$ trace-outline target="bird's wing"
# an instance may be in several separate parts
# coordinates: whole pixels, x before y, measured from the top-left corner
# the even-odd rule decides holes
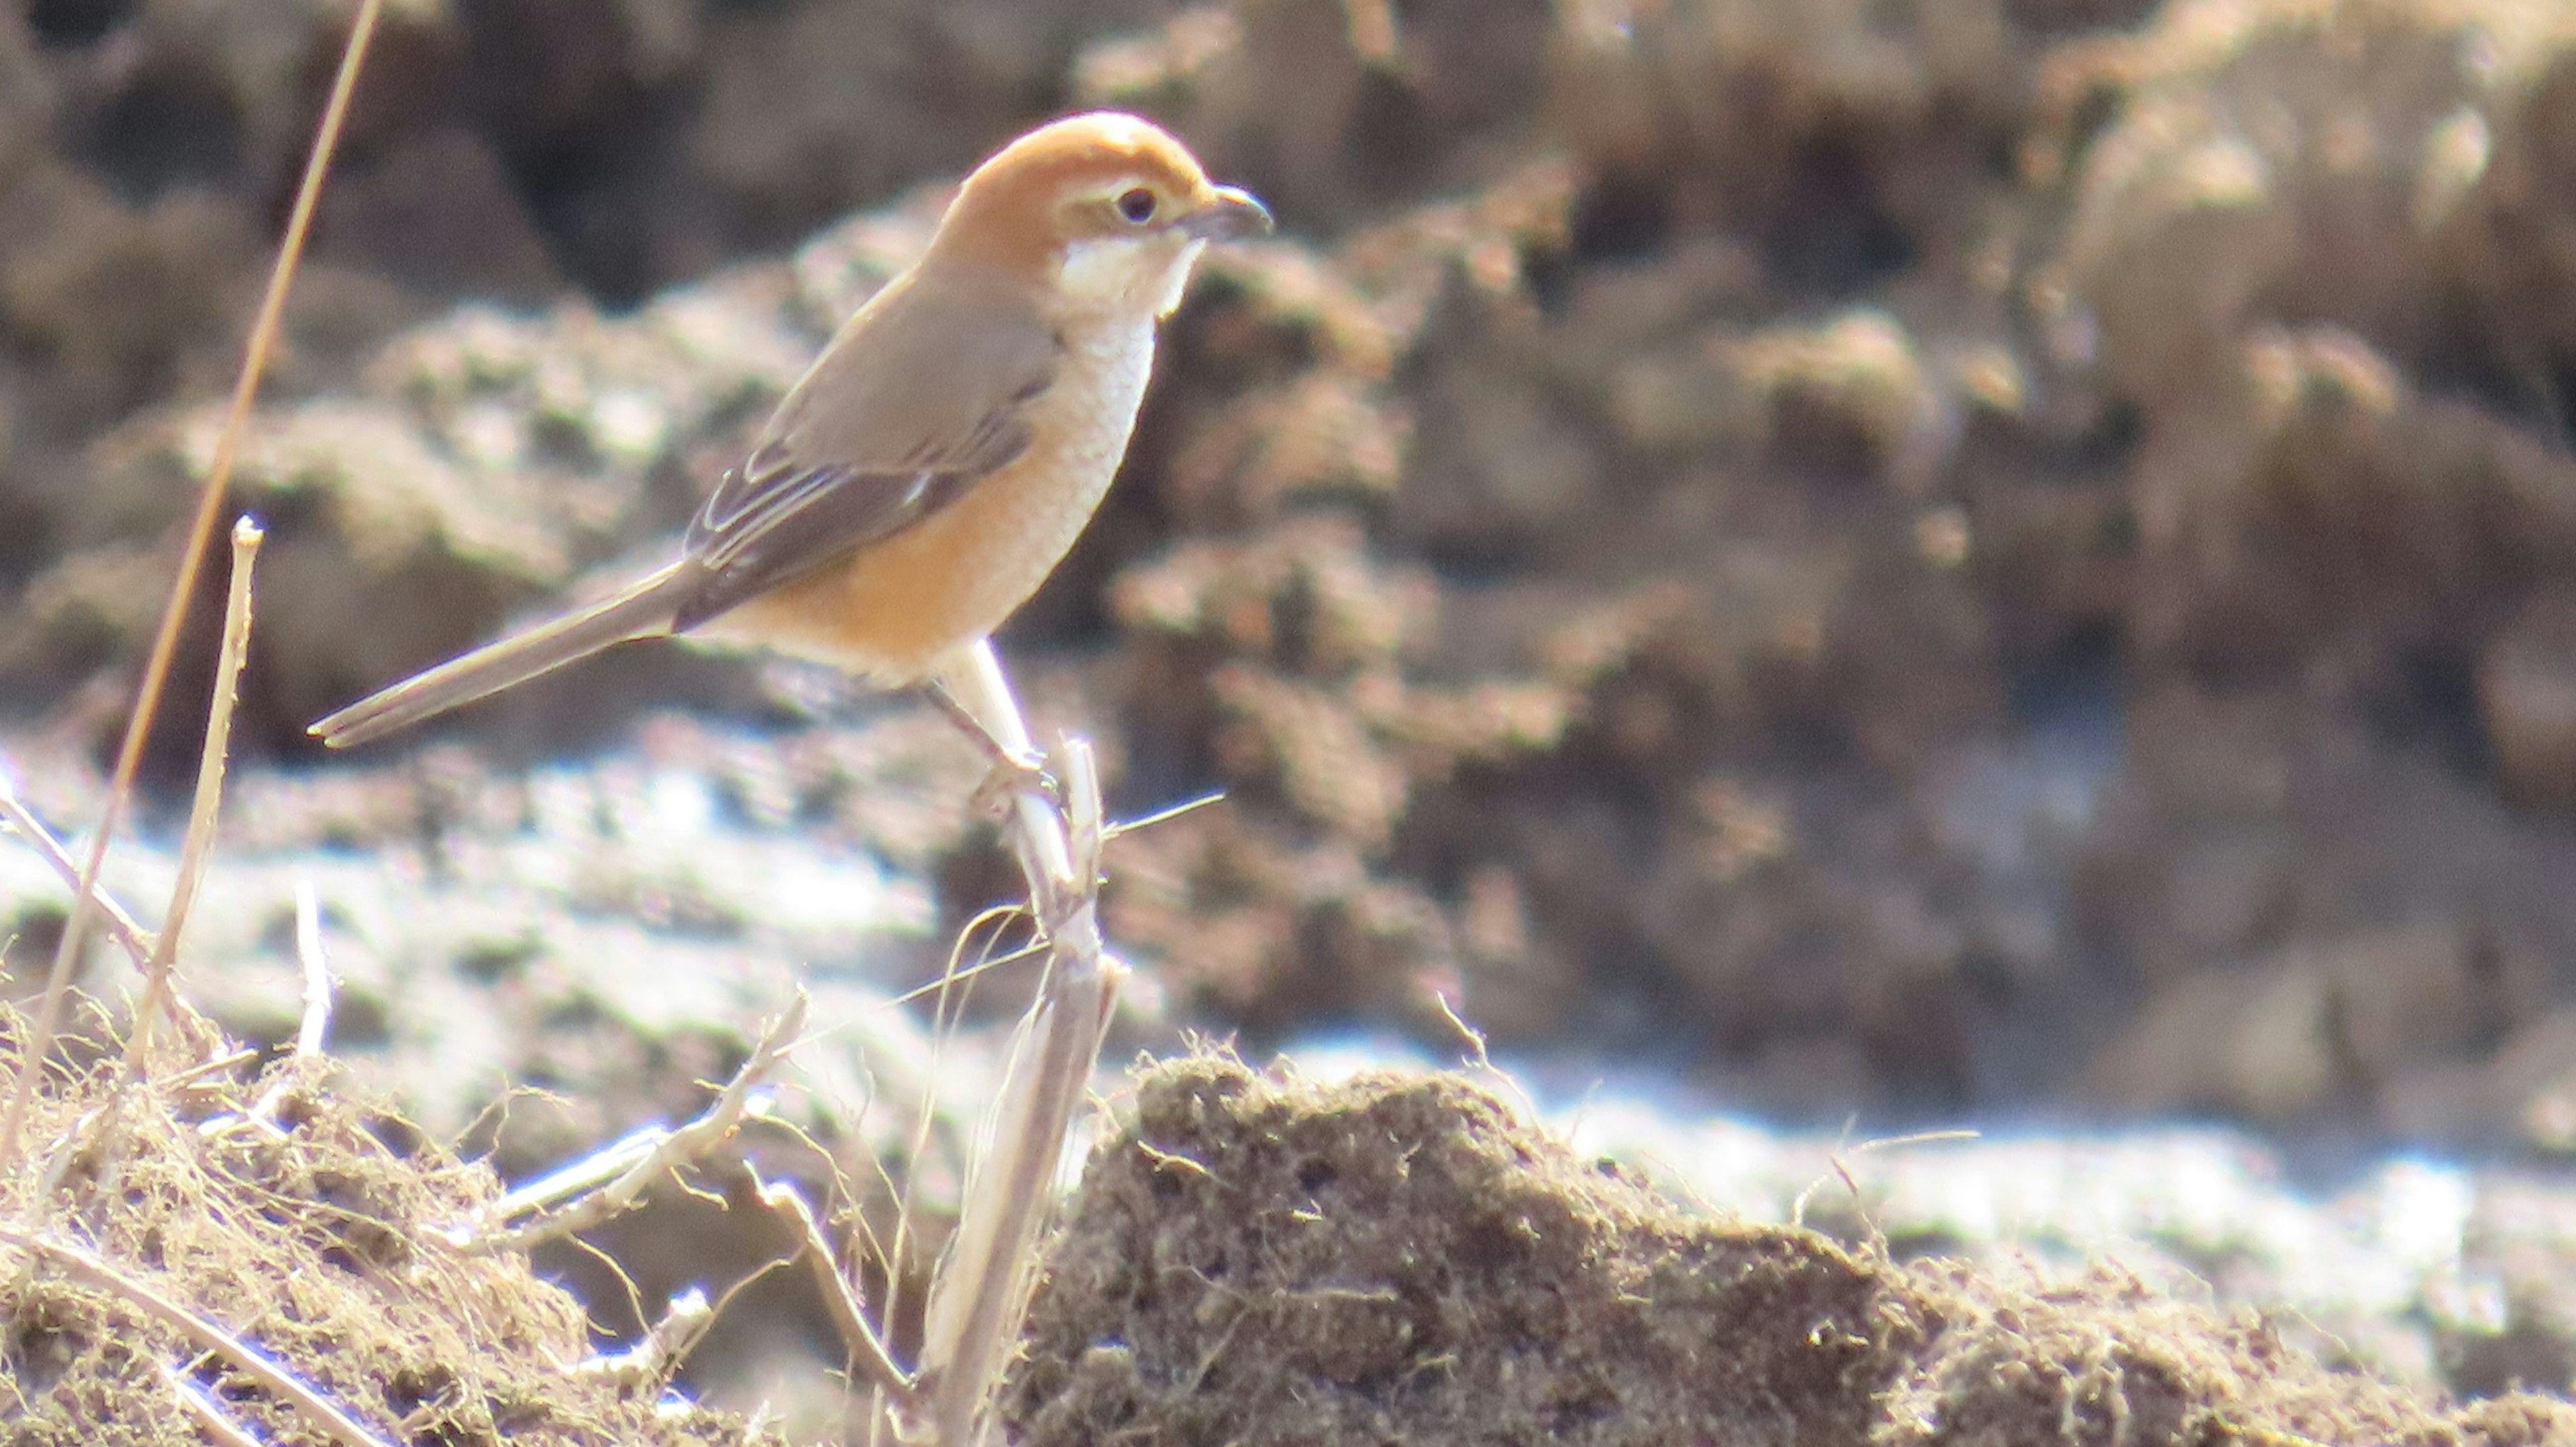
[[[980,289],[897,284],[858,313],[776,411],[744,464],[729,472],[685,533],[684,553],[698,582],[673,625],[685,631],[753,597],[845,558],[852,550],[917,524],[1026,452],[1033,439],[1028,407],[1054,380],[1058,350],[1055,335],[1033,303]]]

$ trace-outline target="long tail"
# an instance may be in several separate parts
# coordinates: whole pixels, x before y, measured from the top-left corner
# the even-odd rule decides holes
[[[609,599],[473,651],[404,680],[312,724],[307,731],[333,749],[356,745],[492,694],[619,643],[669,633],[679,607],[694,586],[690,563],[682,562],[652,574]]]

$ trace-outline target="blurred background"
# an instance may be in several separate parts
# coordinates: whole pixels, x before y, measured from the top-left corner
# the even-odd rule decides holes
[[[292,876],[319,877],[346,998],[336,1047],[384,1066],[431,1125],[459,1129],[512,1078],[583,1092],[581,1135],[681,1099],[796,972],[895,990],[934,976],[961,924],[1018,885],[968,805],[975,755],[917,701],[856,698],[791,667],[646,645],[344,759],[301,738],[306,719],[654,557],[847,308],[914,254],[956,174],[1033,121],[1098,104],[1152,114],[1277,210],[1279,238],[1212,257],[1176,319],[1121,483],[1074,557],[1003,639],[1040,724],[1097,738],[1127,816],[1223,790],[1227,799],[1118,842],[1108,927],[1148,975],[1126,1040],[1161,1045],[1184,1023],[1268,1045],[1349,1037],[1454,1045],[1442,1002],[1540,1074],[1650,1073],[1730,1110],[1791,1123],[2220,1118],[2314,1140],[2551,1158],[2576,1148],[2576,7],[2511,0],[1038,0],[399,0],[370,60],[235,501],[270,527],[219,902],[200,906],[198,992],[254,1039],[293,1034]],[[308,0],[35,0],[0,17],[0,735],[21,789],[66,830],[88,824],[351,7]],[[60,929],[60,897],[20,859],[0,883],[14,990]],[[144,834],[164,836],[195,766],[190,703],[156,735]],[[221,569],[210,571],[178,697],[203,697]]]
[[[300,731],[318,713],[653,561],[838,319],[918,250],[957,173],[1036,120],[1098,104],[1150,113],[1278,212],[1278,238],[1212,256],[1176,318],[1123,478],[1075,555],[1003,639],[1038,724],[1096,739],[1122,816],[1226,794],[1113,845],[1108,930],[1141,968],[1108,1062],[1206,1030],[1322,1063],[1459,1056],[1459,1016],[1543,1099],[1587,1101],[1582,1148],[1664,1156],[1700,1200],[1778,1215],[1846,1129],[2067,1127],[2108,1137],[1861,1171],[1901,1249],[1960,1249],[1983,1233],[2144,1232],[2226,1300],[2293,1301],[2327,1350],[2466,1394],[2576,1373],[2565,1164],[2576,1119],[2576,4],[2458,0],[396,0],[371,58],[232,501],[270,529],[222,848],[189,932],[190,997],[255,1044],[294,1035],[296,887],[312,884],[340,990],[332,1052],[427,1127],[518,1178],[645,1120],[687,1115],[799,981],[825,1023],[784,1112],[832,1154],[845,1204],[883,1222],[892,1177],[945,1200],[1024,974],[991,972],[942,1055],[921,1001],[972,920],[1020,886],[968,799],[980,762],[937,713],[776,663],[641,645],[379,746],[326,758]],[[63,831],[88,828],[351,8],[341,0],[35,0],[0,14],[0,768]],[[617,1337],[680,1285],[739,1280],[781,1244],[678,1193],[597,1235],[644,1300],[569,1247],[549,1258]],[[222,569],[211,569],[114,890],[156,915],[195,764]],[[828,1332],[776,1282],[692,1368],[743,1403],[824,1381]],[[0,847],[0,963],[24,998],[60,935],[64,895],[40,859]],[[2517,1173],[2508,1185],[2405,1164],[2407,1150]],[[2282,1205],[2281,1162],[2341,1203]],[[872,1291],[927,1264],[860,1261]]]

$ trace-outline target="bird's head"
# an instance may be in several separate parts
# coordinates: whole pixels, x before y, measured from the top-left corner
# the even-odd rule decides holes
[[[1147,307],[1158,317],[1176,307],[1193,264],[1207,242],[1265,233],[1273,224],[1268,210],[1245,190],[1212,182],[1196,158],[1173,136],[1139,117],[1101,111],[1055,121],[1021,137],[970,173],[941,223],[930,260],[995,268],[1047,289],[1071,309],[1125,311]]]

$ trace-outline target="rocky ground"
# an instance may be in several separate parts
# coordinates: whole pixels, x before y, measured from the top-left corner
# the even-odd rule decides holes
[[[1077,554],[1004,640],[1043,721],[1100,739],[1126,814],[1223,788],[1228,800],[1121,841],[1108,924],[1152,979],[1134,1040],[1192,1021],[1266,1044],[1343,1024],[1448,1042],[1445,1000],[1510,1056],[1648,1061],[1704,1100],[1805,1124],[2225,1116],[2302,1152],[2407,1143],[2549,1166],[2576,1145],[2576,481],[2567,397],[2576,313],[2576,16],[2512,0],[1817,0],[1315,0],[685,4],[678,0],[399,5],[372,63],[236,499],[271,528],[227,854],[257,887],[201,975],[254,1035],[280,1031],[291,876],[319,871],[332,936],[359,980],[441,982],[352,1041],[458,1128],[516,1072],[616,1106],[528,1145],[529,1159],[650,1112],[729,1047],[670,1049],[600,962],[652,974],[651,1012],[746,1011],[799,959],[896,991],[930,975],[958,926],[1013,885],[961,794],[973,761],[931,718],[774,666],[641,648],[355,760],[324,762],[299,733],[312,715],[651,557],[840,314],[910,255],[955,171],[1028,121],[1083,103],[1147,110],[1276,207],[1281,238],[1218,257],[1178,318],[1123,480]],[[308,1],[41,0],[0,24],[0,725],[25,792],[67,828],[87,820],[346,14]],[[580,1051],[535,1028],[420,1043],[492,995],[587,1003]],[[60,908],[33,883],[0,898],[9,964],[44,956]],[[169,724],[153,755],[164,810],[194,765],[192,730]]]

